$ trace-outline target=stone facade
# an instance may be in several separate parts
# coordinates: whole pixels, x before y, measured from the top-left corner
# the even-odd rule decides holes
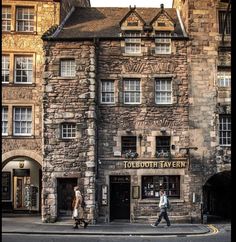
[[[230,146],[226,147],[219,144],[219,114],[230,114],[230,97],[231,87],[219,87],[217,76],[220,67],[227,67],[230,73],[230,63],[231,55],[229,47],[231,44],[230,35],[225,35],[225,41],[223,45],[222,40],[222,34],[219,34],[219,10],[227,10],[228,2],[212,0],[206,1],[194,1],[188,0],[173,1],[173,6],[179,9],[183,18],[189,36],[192,40],[188,55],[189,71],[189,97],[190,105],[189,110],[190,146],[197,146],[198,150],[192,155],[192,162],[193,164],[192,171],[194,175],[191,178],[191,190],[197,194],[201,195],[201,191],[199,187],[203,186],[210,177],[219,172],[231,170],[230,160],[231,160]],[[198,203],[196,206],[196,215],[199,214],[200,207]]]

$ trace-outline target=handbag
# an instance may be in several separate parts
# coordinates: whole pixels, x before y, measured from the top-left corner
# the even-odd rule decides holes
[[[78,209],[76,207],[73,211],[72,219],[73,218],[77,218],[78,216]]]

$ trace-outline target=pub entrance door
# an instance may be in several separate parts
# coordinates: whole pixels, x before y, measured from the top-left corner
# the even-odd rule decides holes
[[[130,176],[110,176],[110,221],[118,219],[129,220],[130,218]]]
[[[72,203],[74,196],[74,187],[77,186],[77,178],[58,178],[57,181],[57,187],[58,205],[58,215],[59,217],[66,216],[71,216],[72,214]]]

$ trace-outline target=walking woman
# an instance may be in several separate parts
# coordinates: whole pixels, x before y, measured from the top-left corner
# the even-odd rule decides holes
[[[88,225],[88,222],[85,221],[84,216],[83,199],[83,198],[78,186],[76,186],[75,188],[74,186],[75,196],[75,202],[72,203],[75,203],[71,206],[73,206],[73,213],[72,217],[75,221],[74,228],[77,229],[78,229],[78,225],[81,225],[83,222],[83,226],[85,229]]]

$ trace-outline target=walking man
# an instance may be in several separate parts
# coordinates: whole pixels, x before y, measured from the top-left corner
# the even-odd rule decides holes
[[[160,213],[158,218],[154,224],[151,224],[152,227],[157,227],[157,226],[161,221],[163,217],[166,221],[168,228],[170,225],[170,223],[167,212],[167,197],[164,192],[164,190],[160,190],[160,201],[159,203]]]

